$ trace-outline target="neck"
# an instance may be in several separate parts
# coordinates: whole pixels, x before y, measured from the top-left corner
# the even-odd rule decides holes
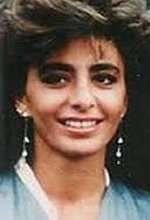
[[[34,158],[33,169],[36,176],[42,187],[47,194],[49,198],[58,201],[65,203],[72,203],[90,198],[96,198],[100,200],[103,194],[105,187],[104,161],[105,151],[102,151],[97,153],[89,156],[75,157],[67,157],[57,152],[52,150],[48,147],[44,145],[39,144],[39,140],[35,148],[36,149]]]

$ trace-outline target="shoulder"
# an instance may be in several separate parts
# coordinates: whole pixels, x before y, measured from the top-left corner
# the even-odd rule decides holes
[[[115,196],[123,207],[130,212],[134,212],[137,213],[137,216],[141,216],[141,218],[146,219],[150,219],[149,215],[150,205],[150,192],[145,191],[127,184],[116,182],[117,183],[112,183],[112,191]]]
[[[34,219],[38,220],[43,219],[47,219],[47,216],[41,207],[38,202],[26,187],[15,172],[10,172],[6,174],[0,174],[0,219],[7,220],[19,220]]]
[[[1,173],[0,176],[0,192],[6,188],[9,188],[13,183],[15,179],[15,173],[13,172],[9,172],[5,173]]]
[[[14,209],[16,202],[15,196],[16,194],[16,185],[17,183],[15,174],[12,172],[10,172],[6,174],[0,174],[0,211],[1,209],[0,215],[0,219],[11,219],[11,215],[12,217],[12,219],[14,219],[13,217]]]
[[[9,173],[1,174],[0,175],[0,202],[3,201],[4,197],[6,202],[7,198],[10,200],[11,196],[12,198],[13,196],[14,195],[16,190],[16,186],[19,182],[18,178],[17,178],[15,173],[13,172],[7,172]]]
[[[150,211],[150,193],[136,188],[131,186],[131,185],[126,184],[115,181],[116,182],[111,182],[110,186],[108,188],[105,193],[102,205],[101,219],[104,220],[112,219],[119,220],[150,220],[149,209]]]
[[[132,185],[119,182],[114,182],[116,183],[112,183],[112,189],[118,194],[122,197],[127,198],[125,197],[130,197],[132,199],[137,201],[138,202],[150,202],[150,192],[142,190],[142,189],[135,187],[132,186]]]
[[[20,201],[20,197],[25,197],[25,195],[29,195],[26,193],[26,189],[24,185],[14,171],[3,174],[0,174],[0,207],[4,207],[4,206],[8,207],[14,205],[15,207],[17,199],[19,201]]]

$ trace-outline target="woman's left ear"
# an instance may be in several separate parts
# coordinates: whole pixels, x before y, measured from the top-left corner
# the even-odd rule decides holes
[[[128,97],[125,97],[125,99],[123,109],[121,113],[120,118],[123,119],[127,112],[128,108]]]
[[[121,121],[124,117],[126,113],[127,112],[122,112],[120,116]]]
[[[17,113],[22,117],[31,117],[31,114],[27,106],[23,101],[17,100],[15,104],[16,110]]]

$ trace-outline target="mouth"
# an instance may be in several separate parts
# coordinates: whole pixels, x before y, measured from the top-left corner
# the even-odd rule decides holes
[[[78,129],[89,129],[93,128],[101,122],[103,120],[97,119],[82,119],[72,118],[68,118],[66,119],[62,119],[61,118],[60,123],[63,125],[69,128]]]

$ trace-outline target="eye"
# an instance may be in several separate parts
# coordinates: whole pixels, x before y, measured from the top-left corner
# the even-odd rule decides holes
[[[102,87],[106,86],[107,87],[112,85],[113,84],[117,82],[117,76],[110,72],[100,71],[101,72],[95,73],[92,77],[92,81],[93,81],[100,86],[104,86]]]
[[[64,87],[70,80],[69,74],[64,71],[54,70],[51,70],[47,71],[43,71],[45,72],[41,74],[40,77],[40,78],[43,83],[47,84],[52,87]]]

